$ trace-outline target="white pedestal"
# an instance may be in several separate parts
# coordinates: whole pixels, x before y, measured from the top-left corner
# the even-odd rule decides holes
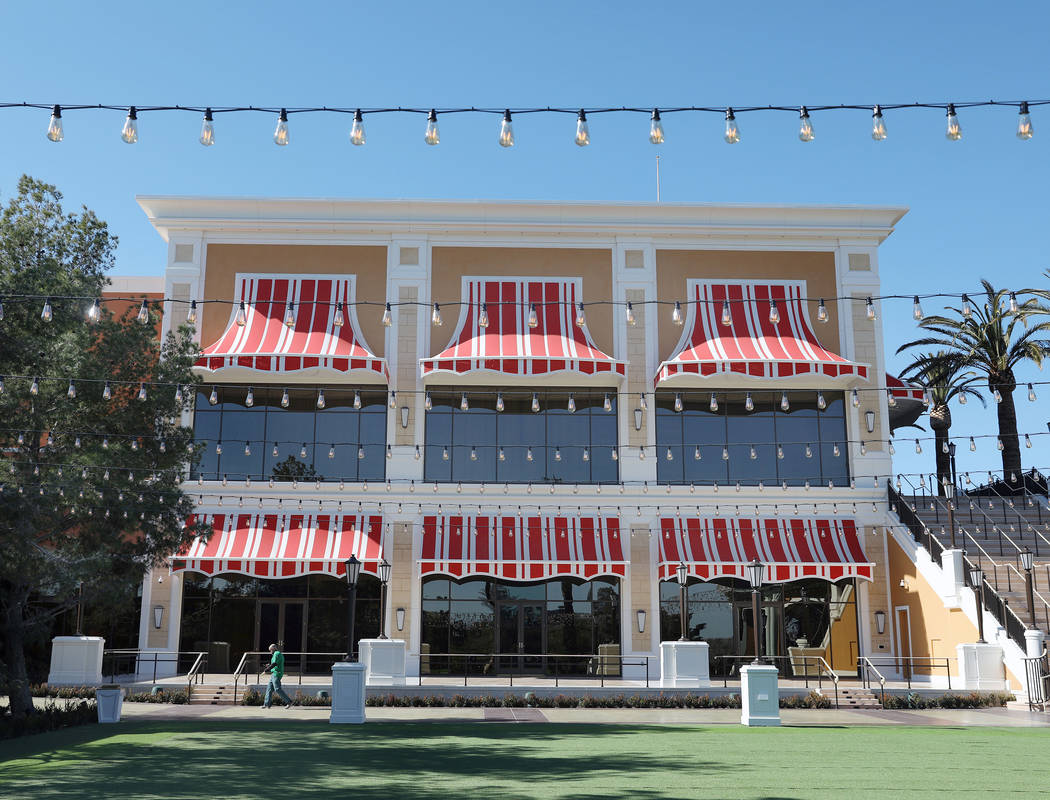
[[[360,663],[339,662],[332,665],[333,685],[330,724],[361,724],[365,722],[365,665]]]
[[[1045,635],[1041,630],[1030,628],[1024,631],[1026,646],[1026,656],[1029,658],[1038,658],[1042,656],[1043,651],[1045,644]]]
[[[741,668],[741,697],[742,703],[741,724],[747,726],[780,726],[778,674],[776,666],[747,664]]]
[[[49,685],[67,685],[88,686],[97,685],[102,682],[102,662],[105,639],[101,637],[77,636],[60,636],[53,639],[50,669],[48,679]]]
[[[661,659],[661,686],[668,688],[710,688],[709,657],[709,646],[707,642],[680,641],[669,641],[660,643]]]
[[[962,643],[957,646],[957,652],[962,688],[973,691],[1005,691],[1010,687],[1004,677],[1003,655],[1001,646],[993,643]]]
[[[360,662],[365,666],[365,681],[367,686],[404,686],[406,682],[406,659],[407,649],[405,640],[385,639],[364,639],[359,641]]]
[[[964,551],[960,549],[947,549],[942,552],[942,568],[944,576],[943,598],[948,601],[949,607],[958,608],[960,604],[960,595],[966,584],[965,574]]]
[[[95,691],[96,696],[98,723],[115,723],[120,721],[124,694],[122,688],[100,688]]]

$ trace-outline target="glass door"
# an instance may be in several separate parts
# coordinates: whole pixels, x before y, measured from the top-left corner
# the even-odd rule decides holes
[[[270,600],[259,600],[257,619],[256,650],[265,652],[271,643],[276,643],[284,653],[295,653],[304,651],[306,614],[305,600]],[[299,669],[301,665],[299,656],[286,656],[286,670]],[[264,665],[268,660],[265,656],[260,659]]]
[[[541,655],[545,652],[543,631],[544,615],[544,606],[540,604],[525,604],[520,606],[519,623],[519,639],[521,646],[520,651],[528,655],[523,658],[521,667],[523,671],[538,674],[543,672],[543,664],[544,660]]]
[[[519,646],[520,642],[519,638],[521,607],[516,604],[504,603],[499,606],[498,617],[498,651],[501,655],[497,660],[497,670],[502,673],[520,671],[520,659],[516,654],[521,652]]]
[[[499,605],[498,667],[501,672],[528,673],[539,673],[543,672],[544,632],[544,607],[542,603],[522,603],[504,602]]]

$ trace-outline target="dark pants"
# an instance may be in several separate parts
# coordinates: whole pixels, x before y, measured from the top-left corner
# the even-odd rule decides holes
[[[274,693],[283,700],[286,704],[291,704],[292,700],[285,692],[281,686],[281,678],[275,675],[271,675],[269,681],[266,691],[263,704],[267,708],[271,706]]]

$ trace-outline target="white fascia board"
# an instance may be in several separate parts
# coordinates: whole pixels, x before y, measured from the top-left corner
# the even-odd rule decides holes
[[[402,235],[457,232],[463,235],[567,235],[726,237],[738,236],[844,238],[883,241],[908,209],[901,206],[834,206],[643,203],[540,203],[528,202],[299,199],[150,196],[138,196],[137,200],[154,226],[166,237],[169,231],[183,229],[236,231]]]

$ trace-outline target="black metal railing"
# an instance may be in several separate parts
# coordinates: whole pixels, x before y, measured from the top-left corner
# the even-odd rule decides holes
[[[285,659],[285,678],[296,682],[297,686],[303,686],[303,675],[319,675],[331,672],[332,663],[344,660],[345,652],[282,652]],[[272,657],[269,651],[248,651],[243,654],[233,674],[234,682],[233,700],[236,704],[240,684],[247,690],[249,676],[255,674],[255,684],[260,683],[263,672]]]
[[[885,706],[885,696],[886,678],[867,657],[859,657],[857,665],[862,687],[871,690],[871,679],[873,675],[878,680],[880,687],[880,703]]]
[[[1040,656],[1024,658],[1029,710],[1045,711],[1050,700],[1050,665],[1048,661],[1047,652],[1045,648]]]
[[[110,649],[103,652],[103,676],[109,675],[112,683],[136,683],[148,680],[155,685],[158,679],[170,679],[178,675],[185,675],[188,684],[203,682],[207,667],[207,653],[198,651],[156,651],[136,649]],[[165,668],[171,666],[170,670]]]
[[[650,664],[659,658],[650,656],[627,656],[612,654],[533,654],[512,652],[508,653],[422,653],[420,659],[418,685],[422,686],[424,678],[443,677],[462,679],[464,688],[472,681],[506,679],[511,687],[516,679],[520,682],[538,677],[547,680],[553,679],[556,688],[565,680],[594,680],[604,687],[606,680],[624,680],[625,667],[639,667],[644,674],[645,687],[650,687]]]
[[[876,669],[880,667],[884,669],[893,669],[895,673],[900,674],[908,689],[912,689],[912,680],[918,675],[923,675],[933,678],[937,670],[944,669],[947,681],[947,689],[951,691],[951,662],[958,660],[953,657],[921,657],[887,656],[883,657],[873,656],[862,659],[867,662],[866,667]]]
[[[840,678],[823,657],[807,655],[768,656],[763,656],[764,661],[777,667],[778,673],[787,678],[802,679],[805,687],[809,689],[811,677],[815,682],[819,692],[823,693],[823,683],[828,680],[834,687],[834,704],[837,709],[839,705],[838,685]],[[729,668],[722,671],[723,688],[727,688],[730,677],[735,673],[739,677],[739,668],[755,661],[753,656],[717,655],[713,659],[728,662]],[[787,670],[782,668],[781,662],[787,662]],[[799,662],[802,662],[802,670],[798,669]]]

